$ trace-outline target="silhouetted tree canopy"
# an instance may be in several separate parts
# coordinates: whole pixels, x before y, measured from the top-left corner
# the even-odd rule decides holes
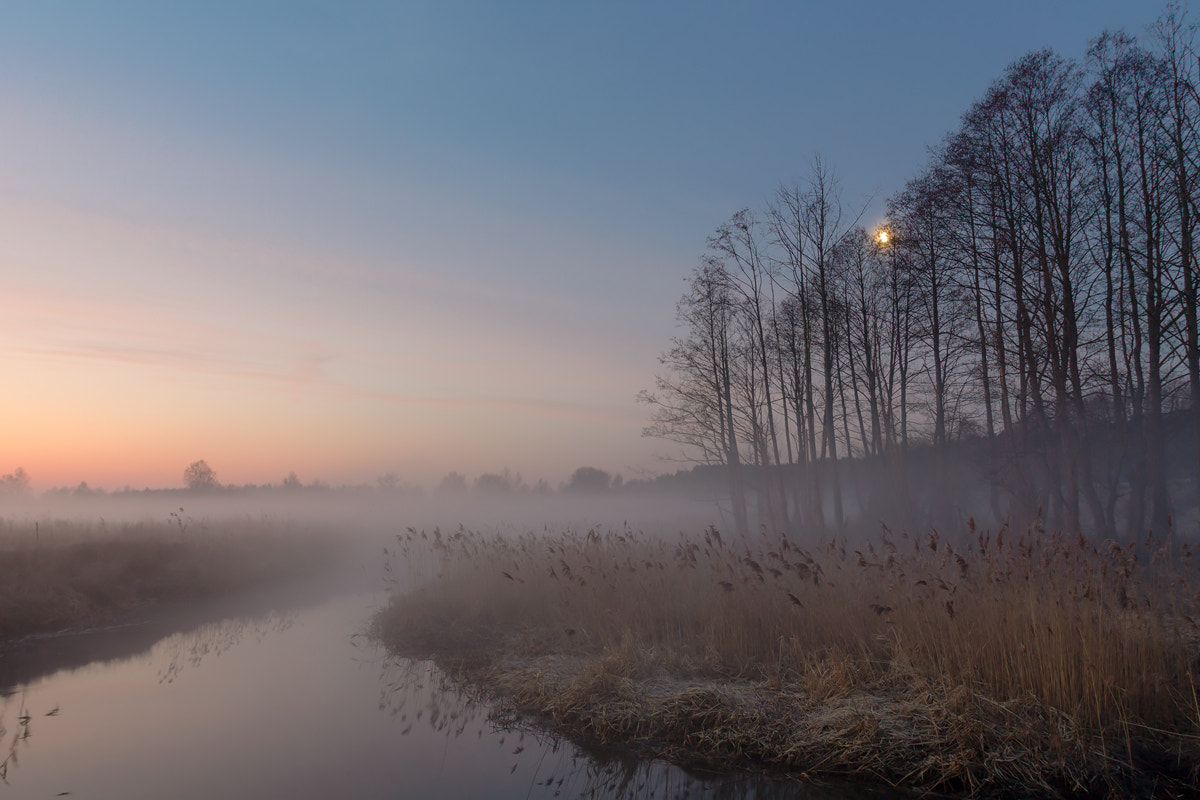
[[[19,466],[14,472],[0,476],[0,492],[15,494],[22,494],[29,491],[30,481],[30,477],[26,471]]]
[[[209,490],[219,487],[215,471],[203,460],[199,460],[189,465],[185,470],[183,476],[186,487],[190,490]]]
[[[479,492],[496,494],[513,492],[523,488],[523,483],[519,474],[511,472],[507,467],[501,473],[484,473],[475,480],[474,488]]]
[[[613,482],[609,473],[597,468],[585,466],[577,469],[572,475],[566,487],[567,491],[586,492],[599,492],[608,490]]]
[[[1028,53],[1007,67],[931,153],[928,161],[889,202],[883,228],[867,232],[843,208],[833,173],[817,159],[807,177],[781,188],[764,210],[740,209],[711,236],[676,311],[682,330],[662,357],[654,391],[639,395],[654,410],[644,434],[681,444],[694,462],[720,466],[727,477],[729,508],[740,531],[751,508],[764,526],[781,531],[842,529],[844,510],[860,518],[943,528],[986,509],[993,520],[1023,527],[1039,517],[1062,531],[1089,530],[1106,537],[1166,531],[1175,515],[1200,510],[1200,187],[1200,77],[1196,28],[1175,4],[1141,38],[1109,31],[1093,40],[1083,61],[1045,50]],[[932,480],[923,493],[914,492],[916,445]],[[843,487],[839,460],[858,459],[856,486]],[[1184,462],[1193,479],[1185,492],[1179,473]]]

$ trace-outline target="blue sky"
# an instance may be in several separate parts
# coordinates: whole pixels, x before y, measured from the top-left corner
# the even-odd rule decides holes
[[[848,207],[868,202],[868,222],[1007,64],[1046,45],[1076,57],[1105,26],[1140,32],[1163,6],[1128,2],[684,3],[250,2],[11,2],[0,5],[0,282],[0,373],[18,390],[0,404],[0,471],[24,466],[40,484],[172,485],[190,460],[205,458],[232,483],[277,481],[290,470],[335,482],[365,480],[388,470],[426,485],[451,468],[472,474],[507,467],[556,482],[584,463],[632,476],[675,467],[656,458],[671,448],[639,437],[646,412],[632,398],[653,383],[656,358],[673,332],[673,307],[709,233],[739,207],[760,205],[780,183],[804,174],[816,153],[837,171]]]

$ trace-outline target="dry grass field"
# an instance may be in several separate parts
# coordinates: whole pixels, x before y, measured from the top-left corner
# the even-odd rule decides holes
[[[333,538],[314,530],[302,530],[261,519],[195,525],[180,514],[172,514],[167,522],[118,524],[43,521],[14,523],[0,520],[0,641],[26,635],[82,628],[112,622],[163,604],[222,596],[268,583],[310,575],[328,567],[336,551]]]
[[[489,693],[517,718],[529,718],[592,745],[615,745],[681,762],[726,768],[766,766],[808,776],[856,776],[869,781],[981,795],[1111,796],[1188,794],[1200,778],[1200,555],[1172,540],[1098,543],[1043,531],[966,532],[956,545],[937,535],[884,534],[860,549],[837,541],[806,548],[782,535],[731,544],[717,530],[669,539],[625,531],[487,536],[461,529],[452,533],[407,531],[388,555],[399,587],[376,621],[376,633],[399,654],[433,658],[454,677]]]

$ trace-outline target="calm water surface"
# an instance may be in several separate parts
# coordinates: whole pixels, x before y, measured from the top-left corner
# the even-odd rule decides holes
[[[361,631],[385,597],[377,592],[341,596],[298,610],[235,616],[136,646],[141,652],[30,678],[31,665],[22,664],[26,677],[13,684],[13,669],[0,669],[0,800],[24,798],[376,798],[605,798],[744,797],[828,800],[895,797],[871,791],[805,787],[760,780],[702,779],[663,764],[614,759],[598,760],[549,737],[500,728],[489,720],[488,710],[447,688],[431,664],[387,658]],[[144,631],[108,631],[77,640],[75,647],[98,653],[118,639],[146,635]],[[52,665],[71,644],[57,641],[44,658]]]

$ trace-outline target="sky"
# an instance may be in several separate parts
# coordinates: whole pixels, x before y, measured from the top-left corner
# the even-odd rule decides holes
[[[288,472],[333,484],[368,482],[385,473],[428,487],[452,469],[470,476],[506,469],[556,485],[585,464],[635,479],[678,468],[674,446],[640,436],[650,411],[634,398],[653,386],[658,359],[675,333],[674,307],[713,230],[742,207],[761,207],[780,184],[804,177],[817,155],[836,172],[846,207],[865,207],[869,223],[1008,64],[1042,46],[1076,58],[1105,27],[1140,33],[1166,6],[1127,0],[965,2],[457,2],[223,2],[2,0],[0,21],[0,473],[23,467],[37,489],[86,483],[107,489],[179,486],[185,466],[204,458],[224,484],[279,483]]]

